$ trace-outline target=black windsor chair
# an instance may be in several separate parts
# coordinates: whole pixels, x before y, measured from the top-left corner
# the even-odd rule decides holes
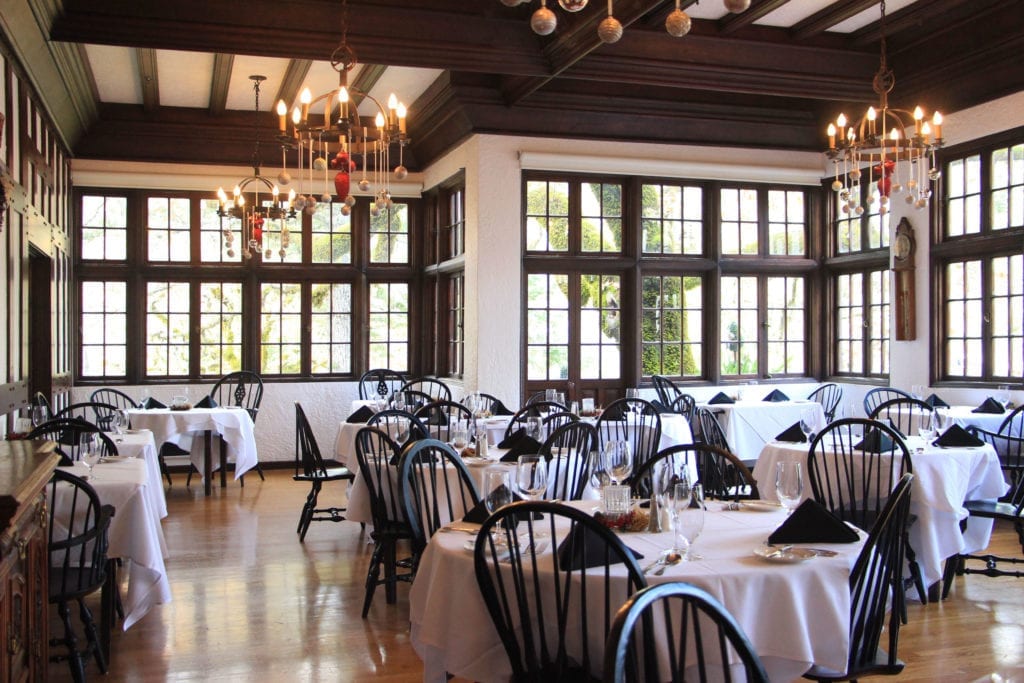
[[[312,521],[325,521],[340,522],[345,520],[343,513],[347,509],[340,507],[317,508],[318,497],[325,482],[346,481],[351,484],[355,477],[354,473],[342,464],[332,460],[325,460],[322,456],[311,427],[303,409],[297,400],[295,406],[296,430],[296,451],[301,463],[301,473],[293,475],[293,480],[310,483],[310,491],[302,508],[297,530],[302,544]]]

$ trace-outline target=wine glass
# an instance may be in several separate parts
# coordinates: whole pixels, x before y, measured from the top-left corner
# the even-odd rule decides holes
[[[686,482],[680,482],[673,487],[672,504],[673,525],[675,542],[675,551],[682,555],[682,561],[699,560],[703,558],[693,552],[693,545],[703,530],[705,510],[704,504],[703,489],[699,483],[692,485]]]
[[[457,421],[452,432],[452,446],[460,453],[466,446],[468,442],[468,432],[462,425],[461,421]]]
[[[626,389],[625,395],[626,399],[639,399],[639,391],[636,387],[631,387]],[[632,414],[634,411],[634,405],[631,403],[626,403],[626,410],[627,414]]]
[[[79,449],[79,459],[87,469],[87,474],[84,479],[89,480],[93,478],[92,469],[99,461],[101,454],[97,434],[93,432],[80,434]]]
[[[944,408],[936,408],[934,412],[935,420],[935,425],[940,435],[945,432],[949,426],[949,418],[947,410]]]
[[[538,441],[541,441],[542,425],[542,419],[539,417],[528,417],[526,420],[525,431],[526,435]]]
[[[604,448],[604,459],[613,485],[618,485],[623,481],[629,477],[632,471],[632,454],[630,446],[627,441],[617,440],[607,442]]]
[[[46,409],[40,405],[34,405],[31,410],[31,420],[34,427],[37,427],[45,422],[47,418]]]
[[[780,503],[786,510],[788,516],[800,504],[803,492],[802,466],[800,462],[777,462],[776,467],[776,493]]]
[[[114,431],[117,436],[116,442],[121,442],[123,441],[122,437],[129,424],[129,419],[127,413],[123,410],[117,410],[113,415],[112,424]]]
[[[996,397],[999,402],[1003,404],[1004,408],[1008,408],[1010,401],[1010,385],[1006,384],[1002,384],[998,386]]]
[[[927,446],[930,442],[934,434],[935,412],[931,411],[923,415],[918,422],[918,436],[924,441],[924,445]]]
[[[603,498],[603,488],[612,484],[608,468],[603,452],[599,450],[593,450],[588,457],[587,468],[589,485]]]
[[[524,498],[528,500],[537,500],[542,499],[547,490],[547,464],[542,455],[520,455],[517,460],[516,481],[516,487]]]
[[[807,409],[802,411],[800,419],[800,428],[808,443],[812,440],[817,424],[817,417],[816,412],[812,409]]]
[[[512,502],[512,495],[509,470],[505,467],[491,466],[484,470],[483,486],[485,507],[492,514],[502,507]]]

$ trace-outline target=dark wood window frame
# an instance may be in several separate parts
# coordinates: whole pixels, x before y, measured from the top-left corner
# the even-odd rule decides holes
[[[702,371],[699,377],[679,378],[680,383],[698,385],[737,382],[748,378],[736,377],[722,381],[718,347],[720,287],[719,279],[722,274],[757,275],[764,283],[764,276],[777,275],[801,276],[805,279],[805,306],[807,321],[826,312],[826,300],[823,294],[820,258],[825,242],[820,237],[824,214],[822,192],[813,187],[754,183],[529,171],[523,173],[521,190],[523,198],[522,232],[524,273],[563,273],[572,276],[584,273],[618,273],[622,275],[623,302],[621,348],[625,360],[621,377],[608,392],[643,383],[640,354],[641,281],[645,275],[681,275],[703,277],[704,314],[702,337]],[[641,189],[645,183],[667,185],[700,185],[703,189],[703,251],[700,255],[682,254],[642,253]],[[583,252],[580,246],[578,185],[593,183],[620,183],[622,187],[623,250],[616,254]],[[568,216],[570,228],[567,251],[526,251],[527,197],[529,181],[570,183]],[[718,232],[720,214],[718,207],[719,188],[756,188],[759,193],[759,254],[722,256]],[[805,190],[806,231],[804,256],[767,256],[768,235],[767,198],[768,190]],[[804,380],[824,373],[826,365],[818,360],[826,337],[808,323],[805,327],[805,367],[802,375],[779,379]],[[551,381],[528,381],[525,362],[521,377],[525,395],[552,386]],[[765,368],[767,342],[763,335],[758,336],[763,357],[759,367]],[[577,343],[570,338],[570,364]],[[569,302],[573,311],[579,308],[579,300]],[[526,352],[526,330],[524,326],[523,343],[524,359]],[[761,310],[759,322],[764,322],[765,311]],[[523,289],[524,315],[527,292]]]
[[[263,282],[294,282],[302,285],[302,369],[298,374],[266,375],[277,381],[352,381],[368,368],[368,302],[370,284],[377,282],[403,282],[409,285],[409,373],[417,372],[416,360],[420,342],[416,333],[420,307],[418,247],[421,201],[415,198],[395,198],[394,202],[408,205],[409,235],[409,264],[370,263],[368,251],[369,229],[369,199],[361,198],[352,211],[352,264],[311,263],[310,216],[302,216],[302,263],[264,263],[257,259],[235,263],[200,263],[200,202],[213,198],[212,193],[88,187],[74,190],[73,239],[77,246],[81,233],[81,196],[86,195],[123,196],[128,198],[128,231],[127,258],[123,261],[83,261],[76,246],[73,268],[77,280],[116,280],[128,282],[127,330],[144,331],[128,337],[127,371],[124,377],[81,377],[79,360],[75,362],[76,384],[138,384],[208,380],[212,378],[199,372],[199,343],[197,330],[199,284],[203,282],[240,282],[242,287],[242,369],[260,369],[259,285]],[[192,333],[190,341],[190,371],[188,376],[148,378],[145,371],[145,299],[147,281],[192,283]],[[346,283],[352,287],[352,372],[315,375],[310,373],[311,316],[310,295],[311,284]],[[187,197],[192,200],[191,263],[148,262],[146,258],[146,203],[149,196]],[[75,286],[75,311],[81,311],[81,285]],[[72,341],[76,359],[80,358],[80,330]]]
[[[935,386],[989,388],[1001,384],[1018,384],[1021,378],[994,375],[991,356],[991,326],[987,320],[982,333],[982,372],[980,377],[951,376],[946,366],[945,353],[947,324],[945,303],[947,299],[946,268],[951,262],[978,261],[982,262],[983,279],[982,286],[983,316],[991,320],[992,284],[990,273],[993,259],[1024,253],[1024,226],[995,230],[991,228],[991,184],[989,179],[991,152],[1024,143],[1024,126],[1009,130],[941,150],[937,157],[938,167],[944,170],[950,161],[981,154],[981,229],[979,233],[947,237],[945,228],[947,195],[945,184],[945,174],[939,178],[936,194],[940,201],[933,201],[931,207],[932,226],[930,255],[931,311],[935,333],[931,337],[931,383]]]

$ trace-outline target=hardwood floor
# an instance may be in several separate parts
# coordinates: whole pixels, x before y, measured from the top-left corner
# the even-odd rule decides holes
[[[169,515],[163,525],[171,557],[166,561],[175,600],[157,607],[128,631],[114,633],[111,668],[104,682],[137,681],[413,681],[421,679],[422,667],[408,640],[408,585],[400,585],[398,605],[387,605],[380,588],[367,620],[360,618],[366,567],[372,547],[357,523],[313,523],[304,545],[299,543],[294,527],[308,487],[291,480],[290,471],[271,470],[263,483],[256,476],[247,477],[244,489],[234,482],[205,500],[200,486],[187,490],[180,475],[168,493]],[[900,656],[908,665],[900,681],[1003,681],[1024,679],[1024,583],[1018,578],[958,577],[947,602],[923,606],[911,600],[908,625],[901,631]],[[1021,553],[1013,530],[999,528],[992,546],[1007,555]],[[70,680],[66,663],[50,663],[50,681]],[[341,495],[322,494],[320,503],[341,502]],[[96,675],[95,663],[89,663],[88,674]]]

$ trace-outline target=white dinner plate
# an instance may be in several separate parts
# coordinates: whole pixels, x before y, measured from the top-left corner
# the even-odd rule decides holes
[[[739,503],[741,510],[764,512],[775,512],[782,509],[781,505],[773,501],[759,500],[744,500]]]
[[[127,429],[123,431],[126,434],[140,434],[150,430],[142,429]]]
[[[811,549],[796,547],[774,546],[762,545],[754,548],[754,554],[763,559],[770,562],[785,564],[793,564],[802,562],[817,556],[817,552]]]
[[[463,462],[468,466],[474,467],[481,467],[495,464],[499,461],[485,458],[470,457],[468,458],[463,458]]]

